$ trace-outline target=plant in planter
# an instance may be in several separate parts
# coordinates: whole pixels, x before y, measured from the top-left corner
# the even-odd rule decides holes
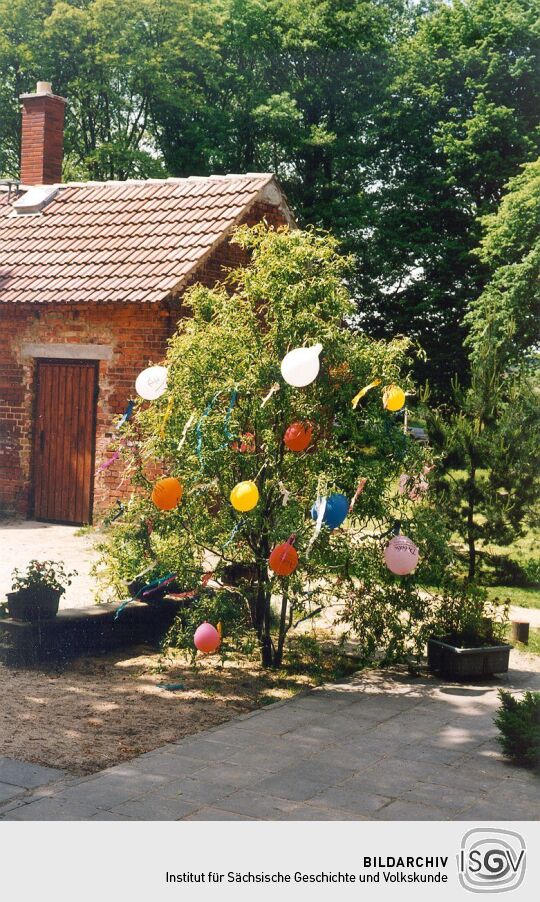
[[[505,630],[508,620],[508,605],[501,605],[488,600],[486,592],[479,587],[469,585],[463,593],[454,592],[448,597],[443,596],[431,624],[431,636],[428,640],[428,667],[446,678],[468,679],[507,672],[511,646],[504,641]]]
[[[8,600],[7,607],[9,615],[15,619],[28,621],[53,618],[58,613],[60,597],[71,583],[72,577],[76,575],[77,571],[67,572],[61,562],[30,560],[25,572],[15,568],[12,573],[12,591],[6,594]]]

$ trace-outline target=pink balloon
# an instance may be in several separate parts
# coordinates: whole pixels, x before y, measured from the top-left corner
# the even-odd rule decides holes
[[[406,494],[409,499],[415,501],[425,495],[429,488],[429,484],[423,475],[415,477],[412,477],[407,474],[401,474],[398,489],[400,494],[402,495]]]
[[[419,551],[417,547],[408,537],[401,535],[397,535],[392,538],[384,551],[384,557],[386,565],[391,572],[397,575],[406,575],[412,573],[415,569],[418,563],[419,557]]]
[[[221,639],[218,631],[212,624],[205,622],[196,629],[194,636],[194,644],[197,649],[204,653],[213,653],[220,647]]]

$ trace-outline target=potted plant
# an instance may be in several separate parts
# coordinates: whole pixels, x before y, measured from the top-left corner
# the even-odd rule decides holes
[[[510,645],[504,641],[505,630],[508,620],[508,606],[501,606],[489,603],[484,589],[469,587],[467,592],[443,598],[436,610],[428,645],[428,668],[446,679],[473,679],[508,672]]]
[[[9,616],[15,619],[29,621],[54,618],[58,611],[60,598],[66,587],[70,585],[76,571],[67,572],[61,562],[31,560],[24,572],[16,568],[12,573],[12,591],[7,594],[7,607]]]

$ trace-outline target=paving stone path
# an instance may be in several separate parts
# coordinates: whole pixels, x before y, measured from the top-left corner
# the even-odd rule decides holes
[[[497,684],[515,689],[540,688],[538,674],[515,670],[498,682],[470,685],[447,684],[434,678],[414,679],[396,671],[360,673],[350,682],[329,685],[236,719],[218,727],[155,750],[130,761],[82,779],[32,765],[0,758],[0,820],[407,820],[537,820],[540,810],[539,781],[529,772],[505,763],[499,752],[492,718],[497,705]]]

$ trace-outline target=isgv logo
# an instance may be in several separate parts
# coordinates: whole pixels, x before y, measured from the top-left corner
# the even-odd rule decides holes
[[[524,840],[517,832],[501,829],[488,829],[476,828],[467,832],[462,839],[458,860],[459,879],[462,887],[471,892],[484,893],[499,893],[509,891],[518,887],[524,879],[526,864],[526,849]]]

